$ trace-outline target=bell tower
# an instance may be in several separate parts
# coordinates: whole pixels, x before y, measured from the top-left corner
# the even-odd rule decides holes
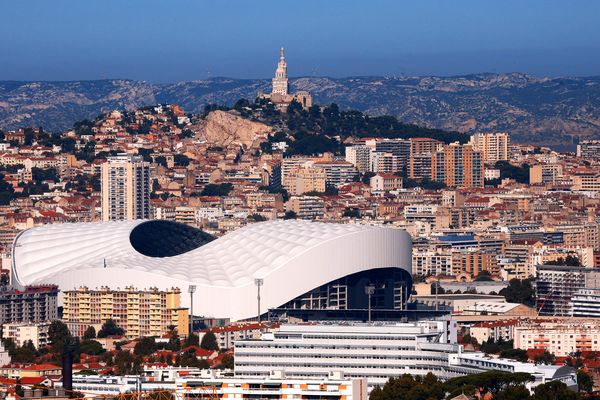
[[[288,89],[287,66],[285,61],[284,50],[283,46],[280,50],[280,58],[277,67],[276,71],[275,76],[272,80],[272,90],[271,94],[277,94],[283,96],[288,96]]]

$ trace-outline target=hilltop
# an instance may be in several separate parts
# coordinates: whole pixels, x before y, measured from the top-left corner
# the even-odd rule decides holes
[[[289,80],[293,90],[309,90],[318,104],[337,103],[341,110],[356,109],[373,116],[393,115],[403,123],[469,133],[478,130],[495,130],[508,131],[515,141],[543,144],[567,144],[580,137],[600,137],[600,77],[576,78],[539,78],[523,74],[481,74],[452,77],[352,77],[346,78],[306,77]],[[140,106],[162,103],[179,103],[187,112],[200,113],[207,104],[222,104],[231,105],[240,98],[254,99],[258,91],[270,91],[270,79],[249,80],[222,78],[211,79],[170,84],[158,84],[129,80],[112,80],[57,82],[26,82],[0,81],[0,128],[7,129],[26,125],[43,126],[49,130],[58,131],[71,127],[73,123],[115,109],[134,109]]]

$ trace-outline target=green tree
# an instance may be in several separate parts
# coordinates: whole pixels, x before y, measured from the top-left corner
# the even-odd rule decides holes
[[[266,221],[267,219],[267,218],[259,214],[257,214],[255,213],[248,216],[248,219],[253,221],[258,222]]]
[[[190,163],[190,159],[186,156],[182,154],[175,154],[174,157],[174,164],[177,166],[188,166]]]
[[[37,351],[32,341],[28,339],[22,346],[12,350],[9,354],[11,357],[12,362],[23,363],[30,363],[34,361],[37,355]]]
[[[547,351],[544,351],[543,353],[535,355],[534,358],[534,362],[537,364],[553,365],[556,359],[554,355],[554,354],[551,353]]]
[[[105,352],[105,350],[101,344],[101,343],[95,340],[91,339],[85,339],[87,340],[83,340],[80,344],[80,349],[81,353],[84,353],[90,355],[98,355],[104,352]]]
[[[97,335],[98,338],[105,338],[111,336],[121,336],[124,334],[124,330],[116,324],[116,323],[113,319],[109,319],[105,321]]]
[[[513,179],[518,182],[521,183],[529,184],[529,171],[530,167],[527,163],[521,166],[515,166],[511,164],[507,161],[498,161],[495,165],[496,169],[500,170],[500,178],[501,180],[506,178]]]
[[[524,304],[528,306],[534,306],[535,302],[535,291],[532,286],[530,279],[521,280],[517,279],[513,279],[509,281],[509,286],[501,290],[499,294],[505,297],[508,302],[519,303]]]
[[[297,219],[297,214],[293,211],[289,210],[285,212],[284,218],[285,220],[292,219]]]
[[[218,352],[219,348],[215,334],[211,331],[207,331],[203,336],[200,345],[201,348],[207,350],[214,350]]]
[[[526,350],[518,349],[505,349],[507,350],[502,350],[500,354],[500,357],[513,359],[522,362],[527,362],[528,360],[528,355]]]
[[[149,355],[153,353],[157,350],[157,345],[154,337],[144,337],[139,339],[134,348],[134,354],[141,356],[145,356]]]
[[[195,346],[199,346],[199,339],[198,335],[194,334],[195,333],[190,333],[187,337],[184,343],[184,347]]]
[[[226,369],[233,370],[234,368],[234,356],[229,354],[227,354],[223,356],[223,357],[220,364],[219,364],[217,368],[220,369]]]
[[[551,381],[544,384],[538,385],[534,390],[534,394],[532,397],[533,400],[577,400],[578,396],[575,392],[571,390],[563,383],[559,381]]]
[[[531,398],[529,390],[523,385],[518,385],[516,386],[512,386],[508,388],[497,393],[493,400],[523,400]]]
[[[202,196],[216,196],[223,197],[228,195],[233,189],[233,185],[230,183],[222,183],[220,184],[208,184],[205,186],[200,194]]]
[[[590,393],[593,391],[594,380],[593,379],[591,375],[590,375],[586,372],[582,370],[578,370],[577,373],[577,377],[578,387],[579,391]]]
[[[96,337],[96,331],[94,327],[93,326],[89,326],[84,333],[83,338],[85,340],[95,339]]]
[[[56,320],[51,323],[48,329],[48,339],[51,344],[54,353],[61,354],[63,350],[65,345],[71,340],[72,336],[66,324],[61,321]]]

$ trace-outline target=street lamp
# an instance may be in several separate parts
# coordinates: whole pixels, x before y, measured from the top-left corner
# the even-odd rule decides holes
[[[193,295],[196,290],[196,285],[189,285],[188,288],[188,292],[190,295],[190,324],[189,335],[187,336],[191,336],[193,333],[193,320],[194,316],[193,311]]]
[[[264,280],[261,278],[255,278],[254,282],[257,287],[257,301],[258,319],[258,323],[262,322],[261,321],[261,317],[260,298],[260,289],[263,284],[264,284]]]
[[[375,293],[375,286],[371,284],[365,287],[365,294],[369,295],[368,296],[368,322],[371,323],[371,299],[372,295]]]

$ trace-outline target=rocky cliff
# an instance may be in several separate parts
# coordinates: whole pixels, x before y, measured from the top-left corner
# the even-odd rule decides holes
[[[248,120],[241,117],[232,112],[218,111],[212,111],[198,125],[191,128],[196,134],[196,136],[215,146],[225,147],[231,144],[238,144],[246,148],[250,148],[252,144],[258,141],[264,141],[269,133],[273,133],[272,128],[265,124]]]

